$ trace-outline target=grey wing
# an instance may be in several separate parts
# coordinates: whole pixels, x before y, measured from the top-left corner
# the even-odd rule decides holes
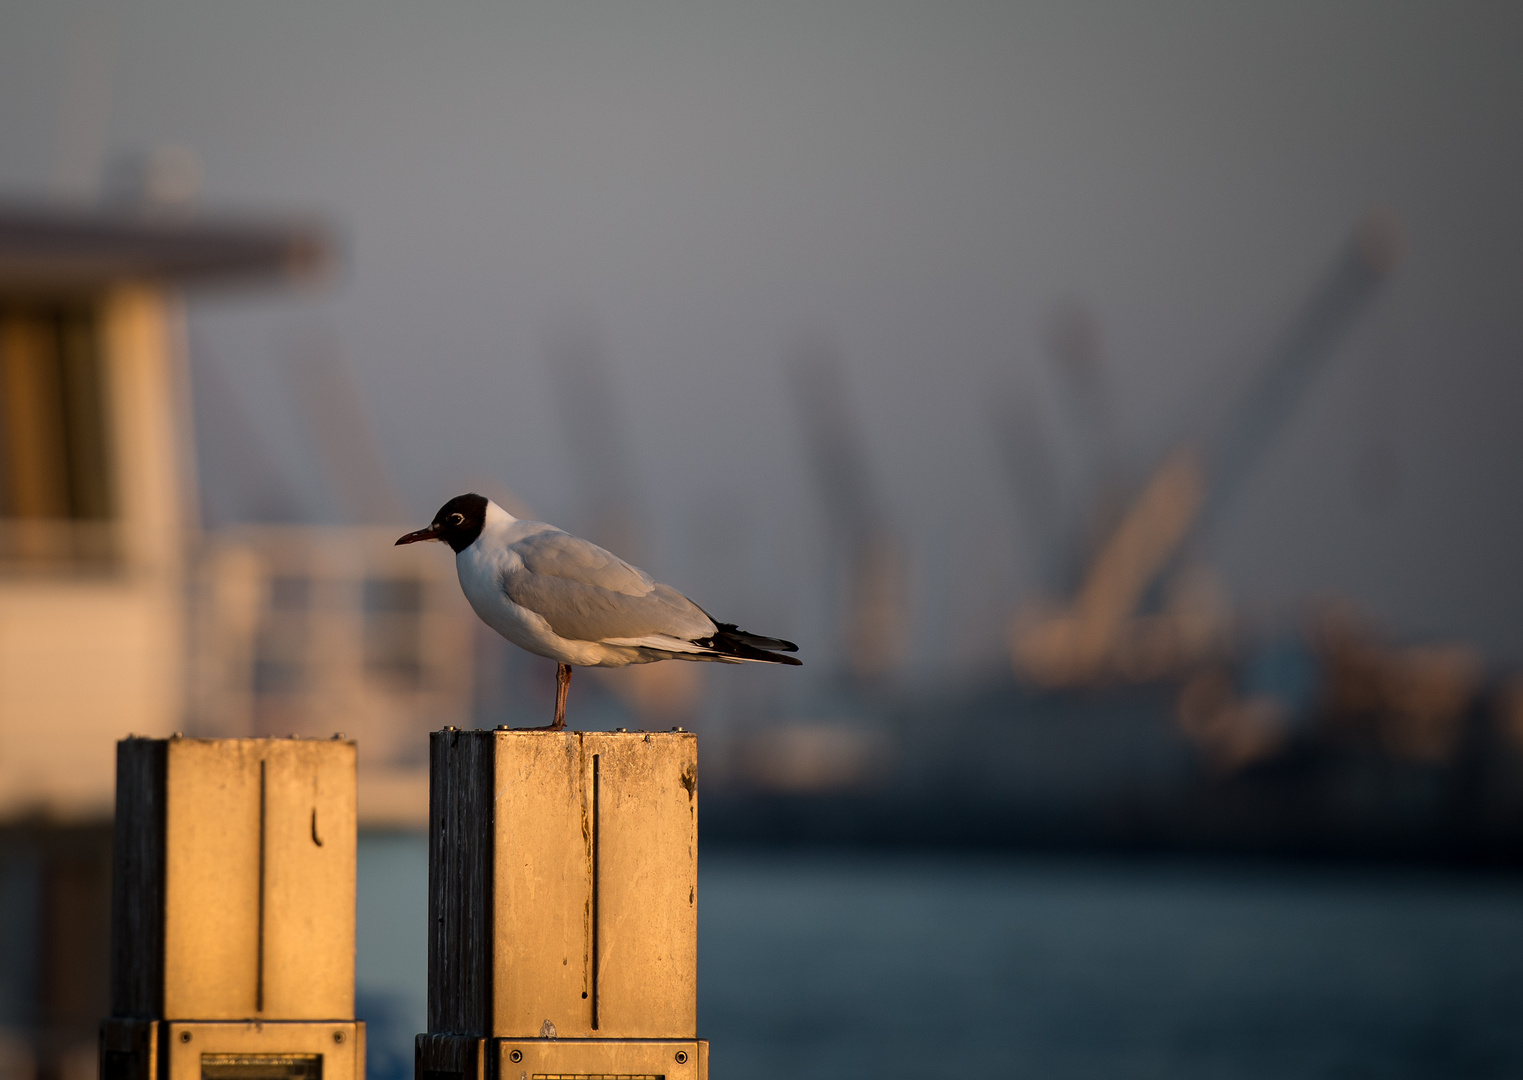
[[[547,529],[516,541],[509,546],[520,556],[521,564],[504,572],[502,586],[511,601],[543,617],[555,633],[568,640],[595,641],[662,635],[689,641],[711,636],[718,629],[711,619],[684,596],[596,545],[560,531]]]

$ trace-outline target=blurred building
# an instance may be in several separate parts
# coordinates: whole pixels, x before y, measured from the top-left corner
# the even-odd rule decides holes
[[[190,650],[190,713],[194,727],[203,733],[325,736],[341,731],[360,740],[360,817],[365,826],[423,828],[427,820],[427,731],[451,724],[467,726],[472,712],[473,620],[458,589],[451,560],[418,558],[415,551],[393,546],[405,526],[247,525],[207,535],[196,564],[191,611],[196,646]]]
[[[94,1077],[96,1024],[106,1011],[111,818],[114,800],[115,742],[127,734],[354,735],[362,744],[362,815],[368,824],[417,826],[427,817],[425,730],[469,719],[472,657],[469,616],[453,582],[430,560],[398,559],[391,544],[408,523],[350,528],[252,525],[204,535],[198,517],[183,300],[187,289],[288,283],[311,277],[329,261],[329,239],[311,222],[205,216],[180,207],[73,208],[0,205],[0,954],[0,1076]]]
[[[114,779],[114,741],[129,731],[158,732],[180,725],[186,712],[186,583],[197,534],[180,293],[183,286],[277,279],[314,270],[323,257],[324,243],[313,227],[289,223],[213,221],[181,214],[101,213],[11,208],[0,210],[0,813],[92,818],[109,815]]]
[[[290,224],[211,222],[190,217],[9,207],[0,209],[0,822],[0,863],[7,958],[0,1071],[17,1076],[87,1076],[95,1072],[94,1033],[105,1002],[115,740],[130,732],[164,733],[182,725],[186,713],[187,579],[194,554],[196,519],[185,379],[182,286],[278,278],[312,269],[321,260],[322,242],[311,228]]]

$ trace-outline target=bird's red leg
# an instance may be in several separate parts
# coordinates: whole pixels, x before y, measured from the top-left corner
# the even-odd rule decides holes
[[[572,675],[572,669],[570,665],[559,663],[557,670],[557,688],[555,714],[554,721],[550,726],[550,730],[559,730],[564,728],[565,720],[564,716],[567,696]]]

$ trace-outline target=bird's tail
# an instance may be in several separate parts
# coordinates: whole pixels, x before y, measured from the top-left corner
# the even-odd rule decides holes
[[[731,658],[735,661],[746,661],[801,666],[802,662],[797,658],[778,654],[798,651],[798,646],[789,641],[752,634],[741,630],[734,624],[716,623],[718,629],[715,634],[696,643],[705,647],[720,658]]]

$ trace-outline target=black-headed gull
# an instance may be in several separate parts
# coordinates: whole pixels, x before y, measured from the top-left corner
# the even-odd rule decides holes
[[[736,663],[801,664],[797,658],[778,654],[798,651],[792,642],[745,633],[732,624],[717,622],[689,599],[597,545],[540,522],[519,520],[480,494],[466,493],[447,501],[427,528],[400,537],[397,545],[434,540],[445,542],[454,550],[461,588],[475,612],[486,624],[520,648],[558,661],[555,718],[549,729],[562,729],[572,666],[620,667],[666,659]]]

